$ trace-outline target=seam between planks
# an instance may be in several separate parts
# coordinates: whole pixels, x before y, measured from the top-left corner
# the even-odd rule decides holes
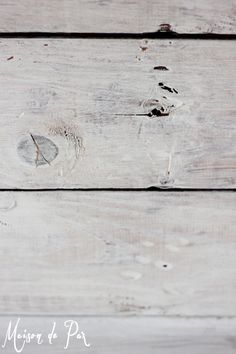
[[[213,315],[201,315],[203,316],[194,315],[190,316],[186,315],[168,315],[146,314],[136,314],[130,315],[114,314],[105,315],[91,314],[85,315],[87,314],[69,314],[65,313],[61,314],[40,314],[36,313],[28,314],[20,313],[14,314],[0,314],[0,318],[10,318],[14,317],[31,318],[52,318],[50,317],[59,318],[69,317],[72,318],[100,318],[109,319],[113,318],[118,319],[123,319],[127,318],[128,319],[133,318],[142,319],[149,318],[168,319],[179,320],[183,319],[190,320],[192,319],[201,320],[213,319],[218,320],[236,320],[236,316]]]
[[[147,39],[180,39],[178,40],[187,39],[216,40],[236,40],[236,34],[229,34],[207,33],[179,33],[172,31],[166,32],[162,32],[159,31],[155,32],[133,33],[90,33],[68,32],[0,32],[0,38],[5,38],[34,39],[46,38],[63,39],[103,39]]]
[[[199,188],[164,188],[154,187],[151,187],[147,188],[48,188],[50,189],[44,188],[38,188],[32,189],[26,188],[18,189],[20,188],[14,189],[0,189],[0,192],[57,192],[57,191],[61,192],[65,191],[66,192],[72,191],[83,192],[167,192],[165,193],[172,192],[211,192],[223,192],[221,193],[230,192],[236,192],[236,188],[227,189],[217,188],[219,189]]]

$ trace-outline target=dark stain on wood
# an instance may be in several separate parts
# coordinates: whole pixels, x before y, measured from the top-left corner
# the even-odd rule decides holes
[[[157,70],[164,71],[168,71],[169,69],[165,66],[156,66],[152,69]]]
[[[146,115],[151,118],[156,117],[158,117],[169,116],[169,112],[165,112],[164,108],[162,107],[159,109],[155,108],[150,112]]]
[[[170,93],[174,93],[178,94],[178,91],[174,88],[172,88],[168,86],[164,85],[164,83],[160,82],[159,85],[161,88],[161,89],[169,91]]]
[[[143,51],[145,51],[149,48],[146,46],[140,46],[140,49]]]

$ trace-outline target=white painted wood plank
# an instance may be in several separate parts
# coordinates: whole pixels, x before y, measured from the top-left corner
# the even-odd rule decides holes
[[[87,349],[81,340],[77,340],[73,337],[70,338],[69,345],[66,352],[70,353],[113,354],[188,354],[191,352],[193,354],[205,353],[210,354],[235,354],[235,346],[236,319],[215,319],[207,318],[203,319],[161,318],[148,317],[134,318],[114,318],[54,317],[24,317],[20,319],[17,333],[21,333],[25,329],[30,332],[42,334],[43,343],[39,346],[34,341],[25,345],[23,353],[55,353],[60,354],[65,353],[64,348],[67,342],[68,329],[64,325],[65,321],[76,321],[79,325],[79,330],[84,332],[87,340],[91,346]],[[1,344],[5,342],[5,333],[11,320],[13,329],[17,322],[18,318],[1,317],[0,322],[0,338]],[[56,324],[55,332],[59,337],[53,340],[51,346],[48,342],[48,335],[52,330],[54,321]],[[1,351],[4,353],[14,353],[13,341],[7,342],[7,346]],[[18,347],[21,347],[21,341],[17,341]],[[75,331],[75,323],[71,329]]]
[[[131,1],[123,0],[97,0],[93,1],[81,0],[11,0],[1,0],[0,5],[1,20],[0,27],[0,31],[4,31],[8,32],[13,31],[17,32],[22,31],[79,32],[85,33],[88,32],[100,32],[109,33],[130,32],[132,33],[157,31],[161,29],[161,24],[169,24],[173,31],[181,33],[202,33],[207,32],[236,34],[236,21],[235,4],[234,0],[217,1],[213,0],[200,0],[196,1],[182,0],[169,1],[157,0],[135,0]]]
[[[236,53],[233,41],[152,40],[148,41],[126,40],[15,40],[5,39],[0,42],[0,62],[1,84],[0,102],[1,116],[0,148],[1,152],[0,167],[0,188],[145,188],[151,186],[163,187],[226,188],[236,187],[236,149],[234,143],[236,139],[235,103],[236,81]],[[169,70],[161,70],[163,65]]]
[[[1,192],[0,197],[0,266],[1,270],[0,313],[11,314],[23,313],[28,314],[118,314],[124,315],[131,314],[206,316],[236,316],[236,269],[235,265],[236,255],[235,243],[236,227],[235,223],[236,211],[235,206],[236,194],[231,192],[219,193],[128,192]]]

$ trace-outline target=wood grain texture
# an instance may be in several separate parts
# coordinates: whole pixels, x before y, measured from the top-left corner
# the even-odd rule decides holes
[[[92,1],[82,0],[12,0],[1,0],[0,5],[1,20],[0,27],[0,31],[13,32],[25,31],[26,32],[34,31],[63,32],[91,32],[118,33],[128,32],[132,33],[145,32],[151,32],[160,30],[162,24],[167,24],[171,25],[172,30],[181,33],[202,33],[206,32],[236,34],[236,21],[235,4],[234,0],[217,1],[213,0],[200,0],[196,1],[182,0],[167,1],[159,0],[135,0],[131,1],[121,0],[96,0]]]
[[[0,41],[0,68],[2,89],[0,94],[1,120],[0,145],[0,188],[146,188],[152,186],[167,188],[177,187],[210,188],[236,188],[236,149],[234,143],[236,139],[235,103],[236,81],[236,53],[233,41],[152,40],[148,41],[128,40],[6,40]]]
[[[190,193],[152,192],[63,192],[1,192],[0,197],[0,265],[1,269],[0,314],[39,314],[120,315],[135,314],[191,316],[236,316],[236,278],[235,259],[236,255],[235,242],[236,227],[235,222],[236,212],[235,208],[236,194],[232,192]]]
[[[134,318],[95,318],[91,317],[87,318],[81,317],[77,318],[65,317],[28,317],[20,319],[19,332],[26,329],[32,333],[42,333],[44,341],[42,345],[38,345],[32,342],[24,347],[23,353],[28,354],[33,353],[37,354],[45,352],[50,354],[55,353],[60,354],[65,353],[64,347],[67,339],[67,330],[64,326],[64,322],[68,320],[77,321],[80,327],[80,331],[84,332],[91,347],[86,349],[80,340],[77,341],[72,337],[66,352],[71,353],[112,354],[189,354],[190,351],[193,354],[205,353],[210,354],[234,354],[236,346],[235,341],[236,319],[211,319],[207,318],[203,319],[157,318],[144,317]],[[4,343],[6,330],[11,320],[14,327],[18,318],[0,317],[0,338],[1,344]],[[47,335],[51,332],[54,320],[57,323],[55,332],[58,334],[58,338],[54,340],[52,345],[48,345]],[[15,352],[11,341],[2,351],[7,354]],[[19,347],[21,342],[17,342]]]

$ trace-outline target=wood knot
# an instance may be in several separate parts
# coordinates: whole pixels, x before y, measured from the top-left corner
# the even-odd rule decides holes
[[[25,162],[30,165],[35,165],[36,167],[46,165],[50,165],[51,162],[57,157],[58,153],[58,147],[54,143],[54,142],[43,136],[30,134],[25,137],[18,143],[17,150],[19,157]]]

